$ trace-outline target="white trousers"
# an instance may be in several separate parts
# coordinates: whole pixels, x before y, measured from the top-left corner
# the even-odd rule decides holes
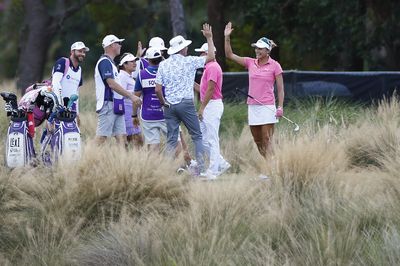
[[[223,112],[224,108],[223,103],[221,99],[217,100],[210,100],[205,109],[203,113],[203,121],[200,122],[200,126],[203,137],[203,143],[204,149],[209,159],[209,164],[208,171],[215,175],[219,175],[219,168],[223,165],[227,163],[224,159],[220,153],[219,136],[219,132],[220,122]]]

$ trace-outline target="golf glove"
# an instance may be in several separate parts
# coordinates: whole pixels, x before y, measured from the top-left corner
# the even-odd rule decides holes
[[[276,111],[276,118],[281,118],[283,115],[283,107],[279,106],[278,107]]]

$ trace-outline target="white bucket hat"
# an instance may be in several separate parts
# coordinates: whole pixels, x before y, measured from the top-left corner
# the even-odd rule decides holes
[[[163,39],[159,37],[154,37],[150,39],[149,43],[149,47],[153,47],[157,48],[162,51],[163,50],[167,50],[167,48],[165,47]]]
[[[204,43],[200,48],[196,48],[195,51],[198,52],[203,52],[207,53],[208,51],[208,43]],[[215,46],[214,48],[214,52],[216,52]]]
[[[110,34],[112,35],[109,35],[105,36],[102,42],[102,44],[103,48],[104,48],[116,42],[121,42],[125,40],[126,39],[120,39],[114,35]]]
[[[149,59],[153,59],[162,57],[162,54],[160,49],[156,47],[149,47],[146,52],[145,58]]]
[[[71,51],[74,50],[76,50],[85,49],[85,50],[87,53],[90,49],[87,47],[85,45],[82,41],[78,41],[74,43],[71,46]]]
[[[119,66],[122,66],[124,63],[138,60],[138,58],[133,55],[134,54],[129,53],[128,54],[124,56],[121,60],[119,64]]]
[[[254,47],[261,48],[265,48],[269,50],[271,50],[273,45],[273,42],[267,38],[265,37],[263,37],[259,39],[256,43],[252,43],[251,46]]]
[[[183,37],[180,35],[177,36],[173,38],[169,41],[170,45],[170,46],[167,52],[170,55],[174,54],[180,51],[192,43],[192,41],[191,40],[187,40]]]

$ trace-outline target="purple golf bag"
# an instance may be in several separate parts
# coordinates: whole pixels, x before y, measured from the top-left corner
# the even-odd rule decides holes
[[[29,110],[18,109],[17,102],[17,97],[14,93],[2,92],[1,95],[6,103],[5,108],[8,116],[10,116],[10,122],[7,134],[6,142],[5,159],[6,166],[10,168],[22,167],[28,165],[32,163],[36,156],[32,137],[28,129],[28,119],[27,119]]]
[[[57,109],[56,112],[51,115],[48,120],[49,124],[54,122],[54,130],[51,132],[47,130],[42,137],[41,146],[41,154],[43,163],[47,166],[50,166],[59,161],[69,162],[79,160],[81,156],[81,142],[80,131],[76,122],[76,112],[70,109],[79,96],[73,94],[68,101],[67,107],[62,106]]]

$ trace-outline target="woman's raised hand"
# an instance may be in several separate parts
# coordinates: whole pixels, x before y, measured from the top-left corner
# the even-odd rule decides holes
[[[231,22],[228,22],[225,28],[224,32],[224,36],[230,36],[230,35],[232,32],[233,31],[232,24]]]

